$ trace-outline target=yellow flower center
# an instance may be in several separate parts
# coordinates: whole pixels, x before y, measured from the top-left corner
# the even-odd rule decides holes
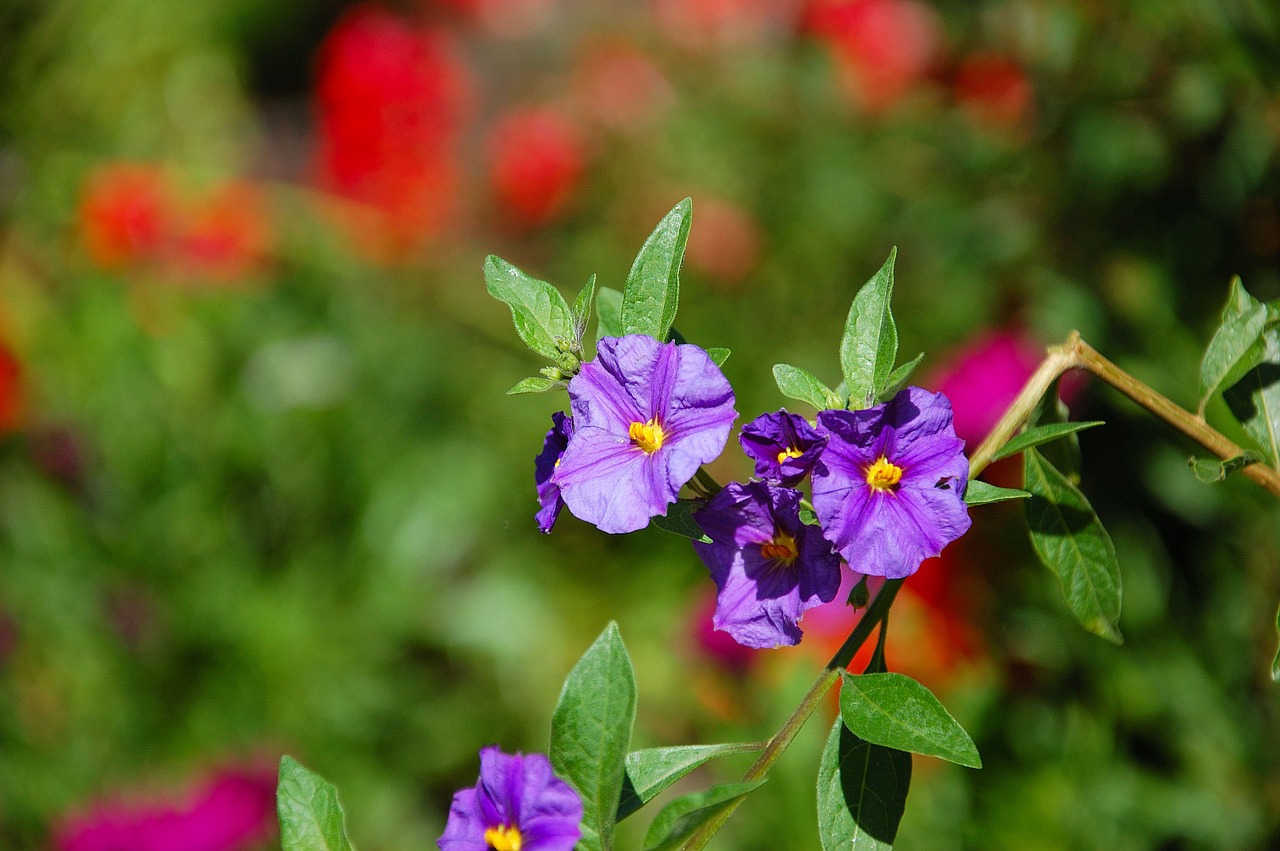
[[[629,428],[629,436],[633,443],[647,454],[651,454],[659,450],[665,441],[666,435],[662,427],[655,417],[647,422],[632,422]]]
[[[489,849],[493,851],[520,851],[522,844],[522,837],[520,831],[514,826],[504,826],[506,825],[487,829],[484,834],[484,839]]]
[[[882,454],[877,460],[866,469],[866,481],[874,489],[884,491],[891,491],[895,490],[902,477],[903,469],[889,462]]]
[[[787,459],[800,457],[804,454],[800,449],[793,447],[789,447],[778,453],[777,462],[780,464],[784,463]]]
[[[775,531],[775,534],[770,542],[761,545],[761,554],[763,558],[780,561],[784,566],[789,566],[798,557],[798,551],[794,537],[780,531]]]

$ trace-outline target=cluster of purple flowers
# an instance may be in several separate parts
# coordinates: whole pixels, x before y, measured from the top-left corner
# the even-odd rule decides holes
[[[950,401],[943,395],[910,386],[886,403],[857,411],[821,410],[815,424],[784,410],[762,415],[742,428],[739,443],[755,464],[755,481],[726,485],[693,515],[708,541],[694,542],[719,591],[714,625],[745,646],[761,648],[798,644],[803,612],[835,598],[842,559],[861,574],[899,580],[969,529],[970,521],[964,500],[968,471],[962,441],[955,436]],[[557,413],[536,466],[540,529],[549,532],[562,506],[608,533],[635,531],[666,511],[699,468],[721,454],[736,414],[732,389],[720,370],[700,348],[634,335],[601,340],[597,355],[569,384],[572,417]],[[807,478],[812,482],[811,522],[801,519],[806,498],[799,488]]]

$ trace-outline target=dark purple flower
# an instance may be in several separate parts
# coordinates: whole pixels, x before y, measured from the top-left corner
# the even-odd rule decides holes
[[[441,851],[571,851],[581,835],[580,825],[583,815],[583,804],[574,789],[554,775],[549,760],[542,754],[504,754],[494,745],[480,750],[480,775],[476,787],[461,790],[454,795],[444,834],[437,843]]]
[[[813,504],[826,537],[857,572],[894,579],[913,574],[924,559],[939,555],[943,547],[967,531],[971,523],[963,497],[967,484],[968,466],[962,450],[965,444],[954,435],[951,404],[945,396],[910,386],[885,404],[858,411],[825,411],[818,413],[818,423],[831,437],[813,472]]]
[[[572,514],[610,533],[631,532],[645,527],[653,516],[663,515],[701,465],[715,459],[723,450],[736,415],[732,389],[722,372],[702,349],[690,344],[661,343],[645,334],[601,339],[596,359],[584,365],[568,386],[575,429],[552,479]]]
[[[560,488],[551,478],[563,454],[574,429],[574,422],[562,412],[554,412],[552,416],[553,425],[546,435],[542,452],[535,458],[535,481],[540,509],[535,515],[540,531],[545,534],[550,532],[556,521],[564,503],[560,495]]]
[[[804,525],[799,519],[800,492],[762,481],[745,484],[730,483],[693,517],[712,543],[694,542],[695,549],[709,569],[719,591],[713,625],[727,632],[739,643],[749,647],[766,648],[798,644],[802,635],[798,622],[806,610],[833,599],[840,583],[839,558],[817,528]]]
[[[795,486],[809,474],[827,442],[827,437],[801,416],[789,413],[784,409],[775,413],[763,414],[743,427],[739,440],[744,452],[755,461],[755,474],[760,478],[781,483],[787,486]]]

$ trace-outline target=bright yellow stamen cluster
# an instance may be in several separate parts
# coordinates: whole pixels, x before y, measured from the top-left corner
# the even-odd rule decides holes
[[[777,462],[780,464],[784,463],[787,459],[800,457],[804,454],[800,449],[793,447],[789,447],[778,453]]]
[[[761,554],[763,558],[781,561],[785,565],[790,565],[798,555],[798,551],[794,537],[778,530],[770,542],[761,545]]]
[[[651,454],[660,449],[666,438],[665,432],[659,422],[654,418],[645,423],[637,422],[632,422],[629,428],[629,436],[633,443],[647,454]]]
[[[520,851],[522,844],[522,837],[520,831],[514,826],[504,826],[485,829],[484,839],[489,849],[493,851]]]
[[[895,490],[903,475],[903,469],[891,463],[882,455],[866,469],[866,481],[873,489],[887,491]]]

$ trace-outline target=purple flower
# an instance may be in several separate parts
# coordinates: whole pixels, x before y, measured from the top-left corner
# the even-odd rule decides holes
[[[547,757],[540,754],[504,754],[495,745],[480,750],[480,775],[476,787],[461,790],[454,795],[444,834],[437,843],[441,851],[571,851],[580,837],[583,806],[578,794],[566,783],[555,777]]]
[[[763,482],[730,483],[693,517],[712,542],[693,544],[719,589],[713,626],[728,633],[740,644],[759,649],[798,644],[802,636],[798,623],[804,611],[834,598],[840,582],[839,560],[817,527],[806,526],[799,520],[800,491]]]
[[[784,409],[775,413],[763,414],[743,427],[739,440],[744,452],[755,461],[755,476],[770,481],[778,481],[787,486],[794,486],[811,472],[828,438],[801,416],[789,413]]]
[[[704,351],[695,345],[663,343],[642,334],[600,340],[596,359],[584,365],[568,386],[575,429],[551,481],[560,487],[562,499],[574,515],[609,533],[631,532],[645,527],[652,516],[663,515],[701,465],[715,459],[722,452],[736,414],[732,389],[724,375]]]
[[[540,531],[545,534],[550,533],[564,504],[560,494],[560,488],[551,478],[574,430],[574,422],[562,412],[554,412],[552,416],[553,425],[546,435],[542,452],[535,458],[535,482],[540,509],[535,515]]]
[[[858,411],[820,411],[818,425],[828,431],[830,440],[813,472],[813,503],[826,537],[853,568],[861,573],[895,579],[913,574],[924,559],[939,555],[943,547],[966,532],[971,524],[963,497],[969,473],[962,442],[954,435],[951,404],[945,396],[910,386],[885,404]]]

